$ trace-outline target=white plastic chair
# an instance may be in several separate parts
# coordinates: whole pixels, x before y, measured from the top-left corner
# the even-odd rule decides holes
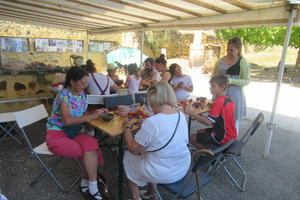
[[[104,104],[103,98],[106,97],[110,97],[117,96],[117,94],[112,94],[108,95],[87,95],[87,100],[88,104],[96,105],[99,104]]]
[[[0,133],[4,134],[2,135],[0,135],[0,142],[7,136],[9,136],[15,140],[18,144],[22,144],[22,142],[15,137],[12,133],[12,131],[17,131],[15,132],[20,133],[20,131],[18,129],[14,115],[13,111],[8,113],[1,113],[0,116]]]
[[[21,111],[14,113],[14,117],[23,136],[27,145],[28,145],[31,151],[43,167],[43,171],[30,183],[31,188],[43,177],[48,174],[51,178],[63,192],[67,192],[71,190],[74,185],[78,182],[82,175],[81,172],[72,182],[68,187],[64,187],[56,177],[53,172],[56,167],[64,158],[56,155],[56,159],[48,165],[43,161],[42,156],[54,156],[54,154],[49,151],[45,141],[41,144],[34,148],[32,145],[28,136],[29,132],[24,130],[26,129],[24,128],[39,121],[48,117],[48,114],[43,104],[37,106]],[[81,166],[76,159],[73,159],[80,170]]]

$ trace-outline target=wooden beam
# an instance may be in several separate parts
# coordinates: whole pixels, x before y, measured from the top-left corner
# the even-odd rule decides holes
[[[80,30],[87,30],[81,27],[75,26],[66,26],[65,24],[52,22],[41,20],[35,19],[34,21],[33,19],[29,17],[23,17],[14,15],[16,14],[11,14],[1,13],[2,16],[10,17],[15,19],[19,19],[28,20],[29,25],[30,24],[34,24],[34,22],[38,22],[42,24],[41,25],[45,26],[52,25],[56,25],[62,27],[60,28],[68,29],[68,28]]]
[[[121,4],[127,6],[143,10],[151,12],[162,15],[177,19],[181,19],[181,17],[174,15],[159,11],[155,9],[145,8],[147,7],[141,6],[139,5],[134,3],[128,2],[121,0],[108,0],[106,1],[110,1],[112,2]]]
[[[240,8],[246,10],[250,10],[254,8],[248,4],[243,2],[239,0],[222,0],[225,2]]]
[[[52,19],[38,15],[32,13],[31,15],[25,13],[25,14],[21,12],[15,13],[17,12],[8,9],[2,8],[0,8],[1,14],[0,12],[0,17],[3,13],[8,14],[15,14],[17,16],[31,18],[33,20],[38,19],[46,21],[59,23],[67,25],[71,25],[81,27],[85,29],[91,28],[95,28],[95,26],[89,26],[80,24],[73,22],[67,22],[59,20],[53,19]]]
[[[151,18],[138,15],[125,12],[124,12],[117,10],[116,10],[102,6],[101,6],[98,4],[96,5],[89,2],[84,2],[76,0],[65,0],[67,1],[79,4],[80,5],[84,5],[92,7],[103,10],[112,12],[127,16],[135,17],[136,18],[143,19],[149,21],[155,22],[159,22],[159,20],[156,20]],[[100,1],[99,3],[101,3]]]
[[[147,24],[142,28],[146,31],[153,30],[190,30],[205,29],[238,28],[253,27],[276,26],[286,26],[288,19],[289,14],[288,10],[288,6],[281,6],[279,7],[272,7],[259,9],[255,9],[247,11],[242,11],[233,13],[229,13],[220,15],[214,15],[178,20]],[[141,30],[142,26],[133,26],[129,27],[119,27],[108,29],[91,29],[89,32],[93,34],[99,33],[97,34],[116,32],[124,32],[136,30]],[[294,19],[294,24],[298,26],[300,25],[300,15]]]
[[[3,0],[6,1],[13,2],[15,3],[24,5],[37,8],[40,9],[45,9],[51,11],[59,12],[60,13],[74,15],[89,18],[103,21],[102,23],[106,24],[107,25],[114,26],[110,23],[117,24],[123,24],[121,23],[115,22],[111,20],[107,20],[99,17],[93,17],[89,15],[79,14],[81,13],[72,12],[65,10],[63,10],[51,7],[39,5],[31,3],[26,2],[22,2],[15,0]],[[110,24],[107,24],[108,23]]]
[[[118,23],[126,25],[130,25],[133,23],[138,23],[135,21],[127,20],[126,18],[126,22],[123,18],[119,18],[114,16],[106,15],[102,13],[94,11],[95,10],[88,8],[90,9],[84,9],[84,7],[75,7],[71,5],[68,5],[69,2],[59,1],[59,3],[55,2],[57,1],[37,0],[30,0],[33,1],[38,2],[44,4],[48,4],[54,6],[59,9],[62,8],[70,9],[76,11],[78,11],[84,13],[89,13],[89,16],[92,16],[91,13],[98,15],[99,15],[102,17],[107,17],[104,19],[109,20],[111,20],[115,22],[116,23]],[[105,19],[108,18],[110,19]]]
[[[219,7],[215,6],[212,4],[210,4],[196,0],[181,0],[198,6],[199,6],[207,9],[215,11],[221,13],[226,14],[228,11]]]
[[[34,16],[50,20],[52,19],[57,21],[60,22],[64,22],[72,24],[75,24],[83,26],[94,27],[99,27],[99,25],[97,26],[94,22],[93,24],[88,22],[82,22],[84,21],[79,22],[75,20],[64,19],[57,17],[47,15],[43,14],[39,14],[39,12],[30,12],[26,9],[19,10],[19,8],[15,8],[11,9],[10,7],[6,8],[8,7],[2,8],[0,7],[0,9],[3,10],[9,11],[17,14],[21,14],[25,15],[29,17]],[[4,5],[0,3],[0,6],[2,5]],[[104,27],[102,24],[101,27]],[[28,12],[23,12],[26,11]],[[0,14],[1,16],[1,12]]]
[[[175,6],[172,4],[161,2],[157,0],[144,0],[146,1],[156,5],[164,7],[175,10],[186,13],[192,15],[196,16],[201,17],[202,15],[193,11],[186,9],[185,9],[181,7]]]
[[[82,21],[84,20],[80,20],[80,17],[72,18],[65,15],[58,15],[51,13],[51,14],[43,12],[40,10],[29,9],[24,7],[20,7],[14,6],[11,4],[5,4],[2,2],[0,2],[0,6],[1,5],[7,8],[11,8],[19,10],[27,11],[31,13],[38,13],[44,15],[45,15],[51,18],[53,17],[60,18],[62,20],[66,20],[66,19],[70,21],[78,22],[79,20]],[[88,21],[84,21],[84,23],[99,26],[108,26],[105,24],[99,23],[92,21],[94,22]],[[5,1],[7,0],[3,0],[1,1]]]

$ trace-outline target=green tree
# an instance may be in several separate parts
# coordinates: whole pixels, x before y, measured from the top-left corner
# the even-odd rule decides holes
[[[280,45],[282,46],[284,42],[286,30],[288,28],[284,27],[267,27],[263,28],[252,28],[230,29],[226,29],[218,30],[217,33],[217,37],[218,37],[224,40],[227,40],[233,37],[238,37],[242,38],[244,43],[249,44],[259,45],[267,47],[270,47]],[[299,26],[297,27],[293,27],[292,29],[290,41],[289,46],[294,48],[298,48],[298,53],[295,65],[295,68],[300,69],[300,28]]]

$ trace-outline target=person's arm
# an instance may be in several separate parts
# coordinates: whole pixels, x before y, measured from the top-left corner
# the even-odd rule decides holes
[[[130,76],[128,75],[125,83],[125,87],[128,88],[130,80]]]
[[[248,85],[250,81],[250,65],[246,60],[246,59],[242,57],[240,61],[240,70],[241,70],[240,72],[239,79],[235,79],[229,78],[229,84],[231,84],[243,87],[244,86]]]
[[[201,123],[206,125],[211,126],[213,124],[212,121],[207,118],[202,116],[195,112],[194,111],[191,105],[187,104],[186,106],[185,104],[184,111],[184,112],[192,117]]]
[[[170,72],[167,71],[163,73],[161,81],[164,82],[168,82],[170,80],[171,76]]]
[[[137,155],[140,154],[145,151],[146,147],[141,145],[137,142],[136,141],[133,136],[131,131],[132,129],[132,124],[129,120],[125,120],[123,126],[124,130],[123,134],[125,142],[129,151],[133,154]]]
[[[61,102],[60,108],[61,110],[62,120],[65,126],[75,125],[83,123],[87,121],[95,119],[99,117],[101,113],[105,112],[105,109],[97,109],[93,111],[90,111],[85,113],[81,116],[71,116],[70,113],[68,104],[64,102]]]
[[[223,58],[224,60],[224,57],[223,57],[219,59],[215,64],[212,74],[212,76],[216,75],[219,67],[219,63],[220,63]]]

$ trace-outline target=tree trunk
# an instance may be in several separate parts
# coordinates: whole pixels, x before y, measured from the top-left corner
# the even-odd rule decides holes
[[[300,46],[298,49],[298,53],[295,66],[295,69],[298,70],[300,69]]]

